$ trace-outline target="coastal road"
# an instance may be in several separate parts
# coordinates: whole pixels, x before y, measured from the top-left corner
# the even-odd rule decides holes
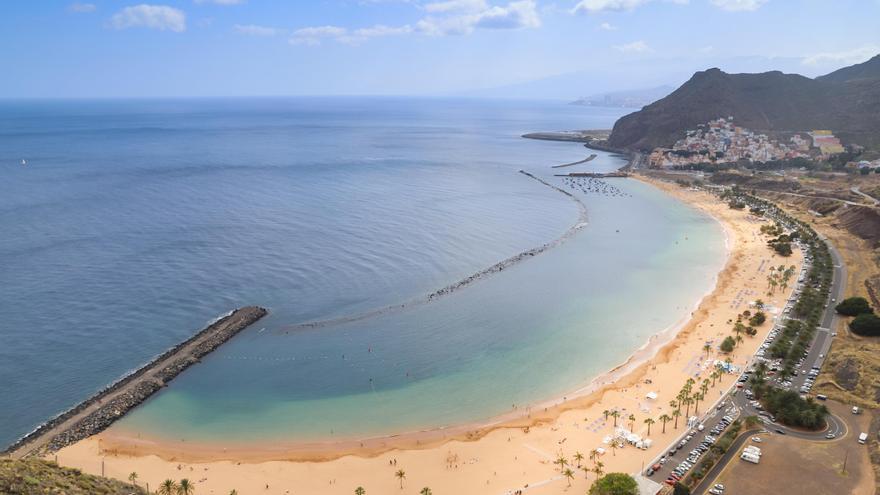
[[[700,483],[695,486],[691,493],[696,495],[706,493],[714,484],[714,482],[727,465],[734,457],[738,455],[739,451],[748,440],[761,430],[757,429],[750,429],[741,433],[731,445],[728,450],[710,470]]]
[[[833,266],[831,286],[829,292],[829,299],[820,322],[821,327],[816,333],[802,367],[804,371],[792,378],[791,390],[799,390],[807,378],[807,372],[814,366],[822,366],[830,348],[834,332],[838,323],[838,317],[834,309],[835,303],[844,297],[846,274],[846,270],[839,253],[825,237],[821,237],[828,246]],[[679,438],[665,449],[666,460],[661,469],[652,475],[656,481],[661,482],[668,478],[673,469],[686,459],[689,451],[699,444],[711,428],[725,415],[742,418],[761,414],[744,394],[735,392],[732,397],[721,400],[716,407],[701,419],[706,429],[702,432],[691,431],[693,438],[671,456],[668,451],[685,439]],[[762,420],[769,431],[780,431],[784,434],[807,440],[826,441],[825,435],[832,433],[837,439],[847,433],[846,423],[834,415],[829,415],[826,428],[819,432],[813,432],[794,429],[774,423],[764,416]],[[703,483],[698,484],[693,493],[698,494],[703,493],[712,486],[709,480],[714,480],[736,452],[750,436],[742,435],[710,472]]]

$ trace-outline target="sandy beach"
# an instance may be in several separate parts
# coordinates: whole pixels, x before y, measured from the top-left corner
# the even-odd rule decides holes
[[[417,492],[426,485],[436,493],[474,494],[523,492],[538,494],[584,492],[596,476],[577,469],[571,487],[554,462],[561,454],[576,468],[578,452],[587,457],[592,449],[603,448],[603,471],[636,472],[664,452],[667,445],[684,432],[683,420],[674,429],[672,421],[664,427],[659,419],[689,377],[701,381],[713,371],[713,363],[729,356],[717,352],[718,343],[733,332],[731,322],[757,298],[767,303],[769,320],[758,328],[758,335],[744,340],[729,357],[736,366],[744,367],[768,332],[791,290],[768,295],[766,277],[770,266],[801,264],[803,255],[797,250],[789,259],[777,256],[768,247],[758,231],[764,221],[730,208],[706,192],[695,191],[672,184],[649,181],[671,195],[713,216],[725,227],[729,260],[718,276],[715,289],[701,300],[690,318],[655,335],[625,363],[570,394],[524,410],[516,410],[485,425],[468,425],[383,438],[321,444],[274,444],[224,448],[180,442],[162,444],[132,436],[113,428],[59,451],[58,463],[125,480],[131,472],[138,472],[139,483],[155,489],[162,480],[187,478],[196,483],[197,493],[224,494],[235,488],[239,493],[294,494],[350,494],[360,485],[369,493]],[[635,415],[634,433],[653,439],[653,446],[645,451],[629,446],[613,450],[602,440],[614,432],[613,418],[606,418],[602,411],[619,409],[618,425],[629,428],[631,414]],[[732,385],[736,375],[730,374],[711,387],[699,412],[705,411]],[[396,471],[406,472],[402,492]],[[657,400],[645,398],[649,392],[657,393]],[[580,465],[592,467],[593,463],[585,458]],[[705,343],[712,343],[712,352],[703,350]],[[655,420],[648,433],[647,417]]]

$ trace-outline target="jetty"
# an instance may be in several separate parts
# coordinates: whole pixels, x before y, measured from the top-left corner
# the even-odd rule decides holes
[[[577,172],[566,174],[555,174],[556,177],[571,177],[594,178],[624,178],[629,177],[629,173],[618,171],[617,172],[601,173]]]
[[[232,311],[213,322],[192,337],[168,350],[143,366],[110,385],[84,401],[48,421],[4,450],[3,455],[16,458],[44,455],[58,450],[102,431],[150,397],[183,371],[268,313],[264,307],[246,306]]]
[[[577,165],[589,162],[596,158],[599,155],[595,154],[592,154],[585,159],[574,162],[558,165],[550,167],[552,168],[563,168]]]

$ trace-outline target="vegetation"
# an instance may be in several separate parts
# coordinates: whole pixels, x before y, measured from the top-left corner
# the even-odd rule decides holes
[[[687,486],[677,482],[673,487],[673,495],[691,495],[691,491]]]
[[[816,403],[812,398],[802,399],[798,393],[794,391],[768,387],[764,393],[761,401],[767,411],[774,415],[777,421],[783,424],[815,430],[825,427],[825,419],[828,413],[826,406]]]
[[[637,483],[633,477],[624,473],[609,473],[595,482],[591,487],[589,491],[589,495],[638,495],[639,491]]]
[[[842,315],[849,316],[856,316],[865,313],[872,313],[873,311],[868,302],[864,297],[850,297],[840,302],[835,308],[836,312]]]
[[[727,336],[723,341],[720,346],[721,351],[728,353],[732,352],[734,349],[736,344],[736,340],[731,336]]]
[[[70,495],[111,495],[146,494],[146,491],[137,486],[106,478],[85,474],[77,469],[61,467],[52,462],[34,459],[24,460],[0,459],[0,493],[23,495],[61,494]]]
[[[872,313],[861,313],[850,324],[850,330],[859,335],[866,336],[876,336],[880,335],[880,317],[879,317]]]
[[[752,315],[749,320],[749,324],[753,326],[759,326],[763,324],[766,320],[766,315],[763,311],[759,311]]]

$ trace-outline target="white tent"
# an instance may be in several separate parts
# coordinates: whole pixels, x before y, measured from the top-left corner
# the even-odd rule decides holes
[[[646,398],[650,400],[655,400],[658,398],[658,394],[656,392],[652,391],[646,394]]]

